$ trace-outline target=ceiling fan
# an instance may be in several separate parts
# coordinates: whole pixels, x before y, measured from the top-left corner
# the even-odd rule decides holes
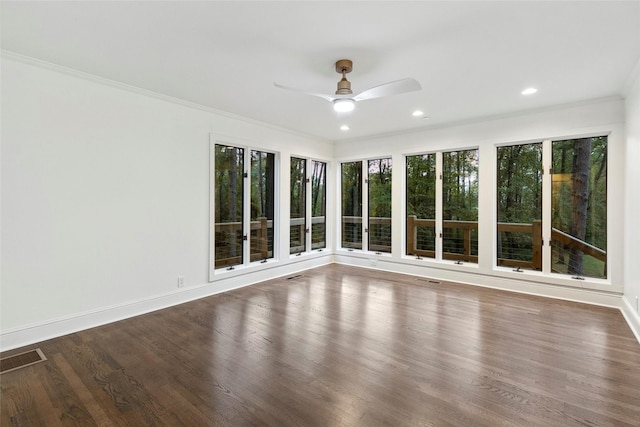
[[[274,82],[276,87],[288,90],[305,93],[306,94],[323,98],[333,103],[334,110],[338,112],[348,112],[353,110],[356,102],[421,90],[421,86],[419,82],[412,78],[406,78],[386,83],[373,87],[354,95],[351,89],[351,84],[345,76],[353,70],[352,60],[342,59],[335,62],[335,68],[337,73],[342,74],[342,78],[337,84],[337,88],[335,95],[331,95],[309,92],[302,90],[281,85]]]

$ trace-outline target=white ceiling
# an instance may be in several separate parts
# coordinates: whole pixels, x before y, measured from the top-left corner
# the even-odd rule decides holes
[[[199,104],[326,139],[342,140],[414,129],[622,94],[629,78],[640,59],[640,1],[542,1],[520,2],[385,1],[193,2],[95,2],[1,2],[2,48],[7,50]],[[361,102],[353,113],[337,115],[326,100],[278,89],[273,82],[331,95],[340,77],[334,70],[335,61],[346,57],[354,61],[354,71],[348,76],[356,93],[375,85],[411,76],[422,84],[423,91]],[[519,93],[528,86],[538,87],[539,93],[527,98]],[[422,109],[429,119],[411,117],[414,109]],[[338,128],[347,123],[352,129],[345,133]]]

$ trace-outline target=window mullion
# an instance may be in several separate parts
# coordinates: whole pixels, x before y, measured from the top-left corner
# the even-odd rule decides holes
[[[311,164],[312,163],[310,159],[306,159],[305,162],[305,207],[305,237],[306,243],[305,247],[307,252],[312,251],[312,195],[311,180],[310,178],[312,169]]]
[[[369,251],[369,210],[368,212],[369,204],[369,196],[368,173],[368,161],[361,161],[362,173],[361,171],[362,189],[363,187],[362,196],[362,210],[361,214],[362,228],[362,251]]]
[[[545,275],[551,273],[551,247],[550,245],[551,235],[552,195],[552,176],[551,172],[552,162],[552,149],[550,139],[543,141],[542,167],[543,169],[542,198],[542,237],[543,241],[542,252],[542,270]]]
[[[251,163],[251,149],[247,147],[244,151],[244,157],[243,166],[244,170],[243,187],[243,244],[242,246],[243,250],[243,265],[249,265],[251,261],[250,256],[251,223]]]
[[[436,153],[436,208],[435,215],[436,225],[435,229],[436,237],[436,243],[435,247],[436,249],[435,260],[442,260],[443,241],[442,237],[443,229],[442,222],[443,214],[442,210],[443,206],[443,182],[442,178],[443,168],[443,156],[441,150]]]

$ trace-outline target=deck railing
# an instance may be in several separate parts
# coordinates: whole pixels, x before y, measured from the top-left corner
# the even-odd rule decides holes
[[[511,223],[501,222],[496,225],[499,233],[517,233],[530,236],[531,244],[531,259],[515,259],[502,256],[497,259],[498,265],[527,269],[542,270],[542,225],[540,220],[529,223]],[[456,242],[459,249],[456,253],[449,250],[442,251],[444,259],[478,263],[476,243],[477,239],[478,223],[474,221],[465,221],[443,220],[443,231],[446,236],[455,233],[462,235]],[[435,237],[436,219],[420,219],[410,214],[407,218],[407,227],[406,254],[434,258],[435,250],[419,248],[418,228],[430,229]],[[260,218],[250,223],[251,233],[251,261],[269,258],[268,234],[273,228],[273,221],[265,218]],[[553,241],[578,250],[604,263],[604,275],[606,276],[607,252],[552,227],[551,236]],[[342,247],[358,249],[362,248],[362,216],[342,216]],[[228,223],[215,223],[216,236],[242,231],[242,222],[232,222]],[[292,235],[306,236],[305,218],[292,218],[290,224]],[[216,268],[241,263],[241,255],[216,259]],[[379,217],[370,217],[369,227],[391,226],[391,218]],[[391,252],[391,245],[382,243],[379,239],[368,246],[370,251]],[[312,217],[312,224],[324,224],[326,220],[325,216]],[[303,245],[294,246],[292,253],[303,250]]]
[[[216,256],[215,262],[216,268],[220,268],[240,264],[242,263],[242,222],[238,221],[237,222],[215,223],[215,233],[216,247],[220,249]],[[273,256],[270,246],[270,242],[272,242],[273,226],[273,221],[266,218],[259,218],[250,222],[250,231],[249,235],[250,249],[250,258],[252,262],[266,259]],[[291,233],[300,233],[296,235],[302,236],[306,235],[305,218],[294,218],[290,220],[291,229]],[[325,224],[325,216],[312,217],[312,225]],[[325,242],[316,241],[312,243],[312,248],[321,248],[325,247]]]

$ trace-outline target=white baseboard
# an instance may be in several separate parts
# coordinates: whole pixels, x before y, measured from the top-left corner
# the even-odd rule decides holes
[[[471,268],[465,271],[457,271],[444,268],[442,269],[398,262],[377,258],[375,266],[371,264],[371,259],[364,257],[336,255],[335,262],[343,264],[376,269],[434,279],[521,293],[570,301],[621,309],[621,294],[619,293],[551,284],[535,281],[521,280],[491,275],[482,274]]]
[[[294,273],[326,264],[331,263],[332,258],[328,251],[327,255],[306,257],[300,260],[292,260],[284,264],[275,265],[269,269],[247,270],[245,274],[239,274],[200,285],[183,288],[174,292],[77,314],[44,322],[33,324],[27,326],[4,330],[0,334],[0,351],[6,351],[99,326],[199,299],[257,283],[266,280],[289,275]]]
[[[625,319],[639,343],[640,343],[640,314],[636,310],[633,303],[625,296],[623,296],[622,299],[621,311]]]

